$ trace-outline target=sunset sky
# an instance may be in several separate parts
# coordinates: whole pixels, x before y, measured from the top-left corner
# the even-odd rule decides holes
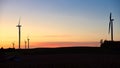
[[[38,47],[56,47],[75,46],[81,46],[79,45],[88,46],[95,46],[99,45],[95,42],[99,42],[101,38],[102,39],[106,40],[110,40],[110,34],[108,34],[108,30],[109,16],[110,12],[112,12],[112,18],[115,19],[114,22],[114,40],[120,40],[120,7],[119,9],[120,4],[120,0],[0,0],[0,47],[9,48],[7,47],[12,47],[12,42],[16,43],[15,44],[15,47],[18,48],[18,28],[15,26],[18,24],[19,18],[20,16],[21,18],[22,32],[21,47],[24,48],[24,42],[29,35],[30,39],[30,43],[31,47],[35,48]]]

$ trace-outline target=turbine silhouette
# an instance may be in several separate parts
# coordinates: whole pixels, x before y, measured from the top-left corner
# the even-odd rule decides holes
[[[26,50],[26,45],[27,41],[25,39],[25,48]]]
[[[14,47],[15,43],[13,42],[12,42],[13,48],[16,48]]]
[[[113,23],[114,19],[112,19],[112,13],[110,13],[110,20],[109,25],[109,29],[108,33],[112,32],[111,33],[111,41],[113,41]]]
[[[28,45],[28,50],[29,48],[29,39],[30,41],[29,37],[27,37]]]
[[[19,39],[18,38],[19,42],[18,40],[19,49],[20,49],[21,41],[21,28],[22,26],[20,24],[20,19],[22,18],[19,18],[19,21],[17,26],[15,27],[18,27],[18,31]]]

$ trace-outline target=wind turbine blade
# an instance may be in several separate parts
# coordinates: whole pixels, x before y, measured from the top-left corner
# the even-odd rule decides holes
[[[112,14],[110,11],[110,22],[112,19],[111,18]]]
[[[108,33],[110,33],[111,24],[111,20],[109,23],[109,29]]]
[[[21,18],[20,16],[18,25],[20,25],[20,22]]]

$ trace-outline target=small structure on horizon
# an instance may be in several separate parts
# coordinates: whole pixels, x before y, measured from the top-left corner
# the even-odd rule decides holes
[[[26,48],[27,41],[25,39],[25,50]]]
[[[12,41],[13,49],[16,48],[14,47],[15,43],[13,42]]]
[[[29,37],[27,37],[28,45],[28,50],[29,48],[29,39],[30,41]]]
[[[101,47],[104,48],[120,48],[120,41],[109,41],[105,40],[104,43],[101,44]]]

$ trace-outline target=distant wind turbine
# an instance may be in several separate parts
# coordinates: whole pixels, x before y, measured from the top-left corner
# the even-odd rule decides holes
[[[13,49],[15,44],[14,42],[13,42],[12,41]]]
[[[26,48],[27,41],[25,39],[25,50]]]
[[[29,39],[30,41],[29,37],[27,37],[28,45],[28,50],[29,48]]]
[[[20,49],[21,41],[21,28],[22,26],[20,24],[20,19],[22,18],[19,18],[19,22],[17,26],[15,27],[18,27],[19,32],[18,30],[19,38],[19,42],[18,40],[19,44],[18,42],[19,46],[19,50]]]
[[[109,28],[109,32],[108,30],[109,34],[111,31],[111,41],[113,41],[113,23],[114,19],[112,19],[112,13],[110,13],[110,17]]]

